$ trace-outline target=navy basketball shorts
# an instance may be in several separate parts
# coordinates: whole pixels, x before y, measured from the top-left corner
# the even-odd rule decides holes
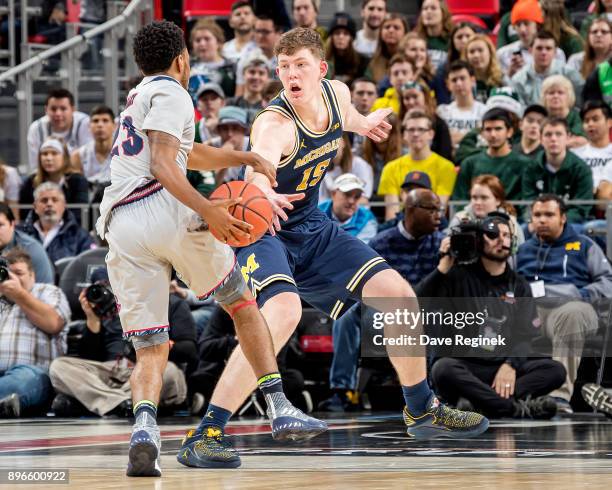
[[[283,292],[294,292],[310,305],[327,314],[333,319],[340,317],[351,305],[360,300],[362,287],[371,277],[380,271],[391,268],[386,261],[367,245],[338,227],[322,213],[317,211],[305,221],[279,232],[274,236],[267,234],[254,244],[236,250],[237,258],[244,278],[256,299],[260,308],[267,300]]]

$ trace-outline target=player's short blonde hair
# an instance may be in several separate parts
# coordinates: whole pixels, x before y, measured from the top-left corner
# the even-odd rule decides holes
[[[281,54],[288,55],[293,55],[299,50],[305,48],[311,51],[312,54],[320,59],[325,59],[323,44],[322,40],[318,32],[312,28],[297,27],[283,34],[275,46],[274,51],[275,57]]]

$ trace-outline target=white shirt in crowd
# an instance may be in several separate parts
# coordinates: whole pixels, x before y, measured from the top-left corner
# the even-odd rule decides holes
[[[146,130],[155,130],[170,134],[180,141],[180,147],[176,159],[176,164],[186,174],[188,156],[193,146],[195,130],[193,104],[189,93],[173,77],[163,76],[145,76],[141,83],[129,92],[126,107],[121,114],[121,120],[115,146],[119,148],[119,154],[112,157],[111,164],[111,184],[105,190],[100,209],[100,217],[96,226],[98,234],[104,239],[107,222],[114,204],[126,197],[137,188],[154,179],[150,167],[151,155]]]
[[[244,45],[240,51],[237,50],[236,43],[236,39],[232,39],[224,44],[221,52],[221,56],[235,64],[242,58],[247,57],[251,51],[252,51],[258,47],[254,41],[250,41]]]
[[[354,49],[359,53],[367,57],[372,58],[377,47],[377,39],[371,40],[367,39],[364,34],[364,30],[362,29],[356,32],[356,36],[353,45]]]
[[[374,176],[372,166],[367,163],[364,159],[356,155],[353,155],[352,167],[350,172],[360,178],[365,184],[365,190],[363,195],[369,199],[371,198],[373,190]],[[319,203],[332,198],[331,197],[331,193],[333,189],[333,183],[335,179],[343,173],[341,168],[336,165],[333,169],[327,172],[319,189]]]
[[[591,168],[593,176],[593,181],[594,189],[596,189],[602,181],[612,182],[612,143],[603,148],[597,148],[589,144],[571,150]]]
[[[111,157],[109,153],[105,161],[100,162],[97,157],[95,149],[95,141],[92,140],[88,143],[77,150],[80,158],[83,174],[89,182],[101,183],[110,181],[110,167]]]
[[[449,130],[453,130],[466,133],[473,129],[480,127],[482,118],[487,110],[485,104],[475,100],[470,110],[459,109],[455,100],[449,104],[443,104],[438,106],[437,113],[440,118],[444,119],[448,126]]]
[[[19,191],[22,183],[21,178],[16,168],[8,165],[2,165],[5,173],[4,181],[0,187],[0,201],[19,201]]]
[[[27,172],[31,173],[36,171],[38,166],[38,156],[40,147],[42,143],[47,137],[52,136],[60,138],[66,143],[69,153],[73,153],[76,149],[89,142],[93,138],[89,129],[90,119],[88,115],[78,111],[73,111],[73,125],[68,131],[62,132],[54,132],[51,128],[49,117],[46,115],[38,119],[31,124],[28,130],[27,138],[28,148],[28,167]]]

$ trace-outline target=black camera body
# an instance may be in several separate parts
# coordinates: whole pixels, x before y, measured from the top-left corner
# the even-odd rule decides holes
[[[0,257],[0,283],[1,283],[9,279],[9,272],[8,263],[5,258]]]
[[[451,229],[450,240],[450,255],[454,258],[456,263],[461,265],[474,264],[481,256],[484,249],[484,235],[493,240],[498,238],[500,233],[498,223],[506,223],[510,228],[509,217],[503,213],[495,212],[490,214],[482,220],[466,220],[461,222],[456,226]]]
[[[117,307],[115,297],[111,290],[102,283],[97,282],[97,283],[92,284],[86,289],[85,294],[86,299],[91,305],[94,312],[98,317],[103,319],[112,317],[117,311]]]

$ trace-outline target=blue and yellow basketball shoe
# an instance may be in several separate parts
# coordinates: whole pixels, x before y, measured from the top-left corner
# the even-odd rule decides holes
[[[444,404],[440,403],[436,396],[433,394],[428,403],[426,411],[422,414],[418,416],[414,416],[409,413],[407,407],[404,407],[403,414],[403,419],[407,427],[407,434],[414,439],[450,438],[455,439],[474,437],[486,431],[489,425],[488,419],[482,415],[474,412],[464,411],[452,408]]]
[[[231,445],[227,438],[221,429],[213,426],[207,426],[204,433],[198,432],[194,429],[190,430],[186,435],[183,440],[177,455],[177,461],[185,466],[201,468],[237,468],[242,464],[239,455]]]

